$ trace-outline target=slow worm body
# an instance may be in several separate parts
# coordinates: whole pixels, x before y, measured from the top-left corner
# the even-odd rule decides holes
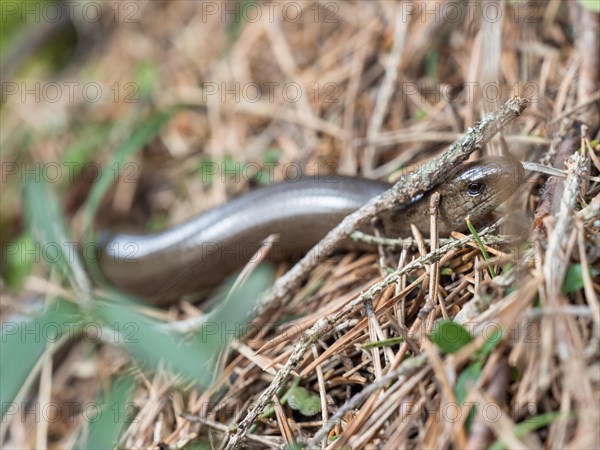
[[[277,183],[258,189],[190,219],[179,225],[159,233],[147,235],[118,234],[107,241],[101,254],[101,267],[107,279],[114,285],[155,303],[165,303],[185,294],[199,291],[216,285],[232,272],[245,265],[267,236],[278,233],[279,239],[270,251],[271,261],[299,257],[318,242],[346,216],[389,188],[387,183],[359,178],[336,176],[335,177],[303,178],[298,181]],[[464,229],[467,215],[475,222],[487,215],[514,192],[524,179],[522,165],[509,159],[494,157],[461,166],[437,190],[441,195],[438,223],[439,234],[446,235],[452,231]],[[411,222],[425,234],[429,231],[429,193],[400,208],[382,213],[380,217],[387,235],[393,237],[409,235]],[[344,247],[357,248],[357,244],[348,242]]]

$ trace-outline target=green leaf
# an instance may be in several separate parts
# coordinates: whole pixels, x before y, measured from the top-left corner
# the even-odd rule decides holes
[[[510,370],[509,375],[509,379],[511,382],[515,382],[519,381],[521,377],[521,373],[517,367],[511,367]]]
[[[211,450],[214,448],[211,444],[212,442],[210,439],[206,438],[201,438],[187,443],[183,448],[183,450]]]
[[[123,87],[123,94],[129,102],[138,102],[138,89],[139,91],[139,97],[145,99],[150,98],[155,87],[159,76],[159,71],[157,65],[149,60],[145,60],[138,63],[136,67],[136,83],[126,83]],[[135,86],[135,90],[131,89]]]
[[[503,332],[501,328],[497,327],[493,331],[490,336],[486,336],[483,344],[476,352],[472,358],[482,361],[486,358],[501,341],[503,336]]]
[[[260,7],[256,7],[256,0],[242,0],[231,4],[236,6],[233,9],[234,14],[233,19],[229,21],[227,33],[231,43],[236,41],[240,34],[246,18],[247,17],[252,20],[255,20],[256,11],[260,11]],[[254,5],[253,11],[248,10]]]
[[[16,291],[20,290],[23,286],[24,282],[29,275],[35,262],[36,244],[29,233],[25,232],[20,235],[12,242],[6,243],[3,249],[3,258],[4,264],[2,268],[3,276],[9,288]]]
[[[276,147],[270,147],[265,150],[262,155],[262,159],[264,164],[268,164],[272,165],[278,163],[281,158],[282,154],[282,150],[280,148]]]
[[[446,320],[437,323],[433,331],[430,335],[431,340],[443,351],[447,353],[453,353],[459,350],[466,345],[471,342],[472,338],[468,331],[461,325],[452,321]]]
[[[121,431],[125,425],[133,419],[132,415],[135,413],[135,405],[131,402],[132,392],[135,383],[131,377],[123,377],[116,380],[112,386],[96,404],[95,413],[87,417],[87,421],[90,425],[88,431],[87,438],[82,436],[84,442],[80,442],[77,447],[92,450],[116,448]]]
[[[277,165],[281,158],[281,149],[275,147],[266,149],[262,155],[263,165],[260,170],[258,170],[254,178],[257,183],[263,185],[267,185],[272,183],[275,181],[274,176],[275,171],[274,169]]]
[[[280,399],[281,405],[286,405],[288,401],[289,394],[299,385],[301,381],[301,377],[293,377],[292,384],[284,394],[284,386],[280,387],[276,392],[276,394]],[[275,408],[274,403],[270,402],[264,409],[260,417],[263,418],[268,418],[273,416],[275,412]]]
[[[457,380],[455,387],[455,394],[457,401],[461,404],[463,404],[467,397],[469,392],[479,379],[482,369],[482,365],[479,361],[475,363],[470,365],[461,372]]]
[[[449,276],[453,275],[454,272],[452,268],[448,267],[445,267],[440,269],[440,275],[445,276]]]
[[[394,345],[399,344],[404,342],[404,338],[402,337],[392,337],[394,338],[390,338],[382,340],[371,342],[367,342],[363,344],[362,343],[362,348],[367,349],[385,347]]]
[[[301,386],[294,386],[288,391],[287,396],[289,406],[293,409],[298,411],[305,416],[312,416],[321,412],[320,396],[312,392]]]
[[[211,157],[207,155],[201,158],[200,166],[198,171],[199,171],[200,178],[202,183],[207,185],[211,185],[213,181],[217,169],[216,166],[217,163],[214,162]]]
[[[565,276],[562,290],[563,294],[568,294],[583,288],[584,284],[583,275],[583,269],[581,264],[571,264],[568,268]],[[590,274],[592,278],[597,276],[600,272],[590,267]]]
[[[70,302],[58,301],[38,318],[9,318],[2,323],[2,328],[0,348],[0,399],[3,421],[5,414],[14,414],[13,410],[15,406],[13,401],[27,378],[46,349],[48,345],[57,345],[66,336],[72,336],[78,327],[80,318],[78,308]]]
[[[513,429],[513,433],[517,438],[521,438],[530,432],[549,425],[564,415],[559,412],[550,412],[533,417],[515,425]],[[489,448],[489,450],[504,450],[506,447],[501,440],[496,440]]]
[[[482,371],[483,363],[478,361],[464,369],[458,377],[455,387],[455,395],[458,402],[462,405],[468,396],[469,392],[479,379]],[[475,411],[476,413],[475,405],[469,408],[467,420],[465,422],[466,429],[470,430],[475,417]]]
[[[422,109],[418,109],[414,114],[414,119],[418,121],[422,120],[423,119],[427,116],[427,111]]]
[[[430,49],[427,53],[425,59],[425,72],[428,77],[435,83],[437,83],[439,74],[438,75],[439,53],[434,47],[430,47]]]
[[[592,11],[595,12],[600,12],[600,0],[578,0],[581,5],[587,9]]]

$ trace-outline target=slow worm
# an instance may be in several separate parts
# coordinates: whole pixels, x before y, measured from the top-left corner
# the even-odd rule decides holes
[[[184,294],[200,291],[214,286],[235,270],[244,266],[259,247],[262,240],[271,234],[279,234],[279,239],[270,251],[271,261],[277,261],[286,258],[298,258],[321,240],[323,236],[349,214],[390,187],[388,183],[360,178],[339,176],[321,176],[317,178],[307,177],[295,182],[280,182],[253,191],[159,233],[143,235],[118,234],[105,241],[100,262],[103,273],[113,285],[155,303],[167,303]],[[447,235],[454,230],[461,231],[465,229],[465,219],[468,215],[474,223],[486,216],[513,193],[524,180],[524,171],[519,163],[507,158],[490,157],[458,167],[447,180],[436,189],[441,195],[438,217],[438,227],[440,235]],[[427,236],[429,229],[429,193],[397,209],[383,212],[380,216],[386,235],[393,237],[409,235],[411,222]],[[345,248],[357,248],[360,244],[348,242]]]

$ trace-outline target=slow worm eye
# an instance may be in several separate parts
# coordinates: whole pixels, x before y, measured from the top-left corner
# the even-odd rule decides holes
[[[484,189],[485,186],[483,182],[470,182],[467,187],[467,191],[468,195],[472,196],[476,196],[482,193]]]

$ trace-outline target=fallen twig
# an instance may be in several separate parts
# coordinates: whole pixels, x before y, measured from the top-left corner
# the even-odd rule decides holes
[[[270,294],[260,301],[253,312],[258,315],[275,305],[300,284],[307,274],[336,249],[342,241],[346,239],[356,230],[367,223],[380,212],[405,204],[419,195],[430,190],[444,180],[450,171],[469,156],[474,151],[480,148],[509,123],[521,114],[528,102],[525,98],[515,97],[507,102],[496,111],[485,116],[458,141],[451,146],[447,151],[420,167],[413,173],[404,177],[391,188],[348,216],[330,232],[285,274],[276,281]]]

